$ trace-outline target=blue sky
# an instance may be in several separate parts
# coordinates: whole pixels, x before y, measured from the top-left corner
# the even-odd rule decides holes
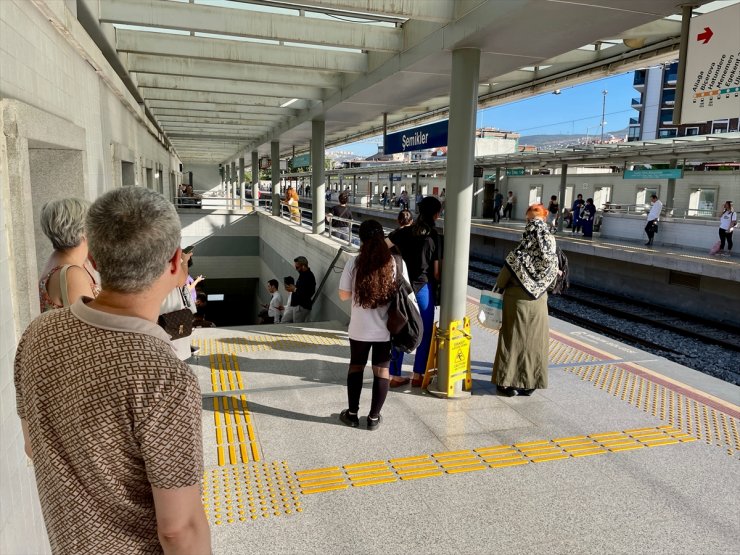
[[[478,111],[476,127],[494,127],[504,130],[519,132],[523,135],[550,134],[600,134],[600,125],[603,95],[602,91],[607,89],[606,102],[605,131],[622,130],[626,128],[630,117],[635,117],[636,113],[631,107],[631,99],[640,95],[632,86],[633,72],[601,79],[584,84],[562,89],[560,96],[550,93]],[[368,156],[377,153],[377,146],[381,141],[379,137],[375,139],[353,143],[331,149],[354,152],[359,155]]]

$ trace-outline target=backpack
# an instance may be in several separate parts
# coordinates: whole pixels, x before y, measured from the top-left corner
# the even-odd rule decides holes
[[[569,287],[569,267],[568,260],[566,256],[559,246],[556,249],[558,261],[558,267],[560,272],[555,279],[549,290],[550,293],[556,295],[562,295]]]
[[[403,275],[403,266],[399,256],[393,255],[396,266],[396,281],[398,286],[396,291],[389,302],[387,327],[389,331],[392,346],[399,351],[406,353],[411,353],[418,347],[422,340],[423,324],[413,289]]]

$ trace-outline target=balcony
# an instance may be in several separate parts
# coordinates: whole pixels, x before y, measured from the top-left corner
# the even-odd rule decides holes
[[[640,124],[640,122],[638,118],[629,118],[629,126],[639,126]]]
[[[668,86],[675,86],[677,82],[677,74],[675,73],[666,73],[664,76],[664,84]]]
[[[643,103],[642,98],[632,98],[631,103],[632,108],[637,109],[642,109],[643,105]]]
[[[633,87],[638,90],[642,91],[644,89],[646,82],[646,70],[637,70],[634,74],[633,83]]]

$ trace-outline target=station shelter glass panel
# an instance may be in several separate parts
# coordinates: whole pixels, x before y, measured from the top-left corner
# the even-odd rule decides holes
[[[542,202],[542,193],[543,185],[534,185],[530,187],[528,203],[528,206],[531,206],[533,204],[538,204]]]
[[[597,210],[602,209],[604,205],[610,201],[611,197],[611,186],[606,186],[602,187],[595,187],[593,196],[594,202],[594,206],[596,206]]]
[[[690,190],[689,201],[688,216],[699,217],[713,217],[715,210],[717,193],[716,189],[696,188]]]

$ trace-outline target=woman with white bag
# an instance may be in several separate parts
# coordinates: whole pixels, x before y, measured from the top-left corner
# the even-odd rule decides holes
[[[725,255],[724,251],[725,243],[727,243],[727,255],[730,255],[733,247],[733,232],[737,224],[737,217],[736,213],[733,209],[733,205],[731,201],[726,201],[723,206],[723,212],[720,217],[720,222],[719,233],[720,243],[718,251],[720,255]]]
[[[505,265],[499,274],[495,288],[503,293],[503,316],[493,368],[492,382],[496,384],[499,392],[507,396],[521,395],[530,396],[535,389],[547,388],[548,368],[549,334],[547,299],[547,291],[557,277],[559,269],[555,238],[549,231],[545,220],[549,211],[541,204],[536,204],[529,207],[526,214],[527,222],[521,243],[507,255]]]

